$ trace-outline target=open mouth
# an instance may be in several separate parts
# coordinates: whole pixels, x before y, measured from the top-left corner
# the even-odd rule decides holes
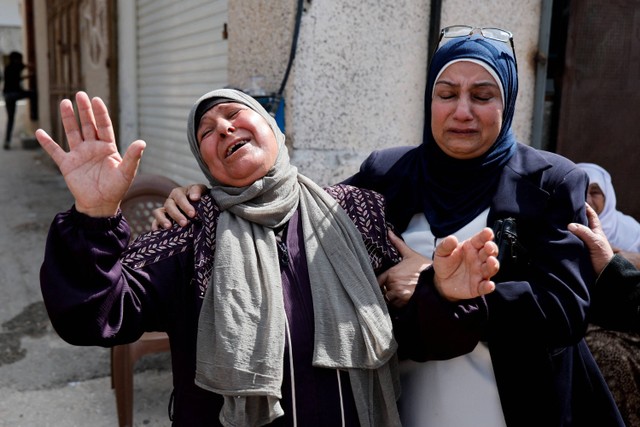
[[[249,140],[239,140],[228,148],[226,154],[227,158],[233,154],[249,142]]]

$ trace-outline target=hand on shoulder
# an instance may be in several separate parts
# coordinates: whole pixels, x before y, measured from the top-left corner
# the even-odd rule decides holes
[[[576,223],[570,223],[567,228],[570,231],[584,242],[588,249],[595,272],[599,275],[610,261],[614,254],[613,250],[602,229],[597,213],[587,204],[585,204],[589,227]]]

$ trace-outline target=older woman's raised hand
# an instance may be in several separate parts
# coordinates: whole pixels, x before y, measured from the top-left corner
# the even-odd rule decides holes
[[[60,103],[60,112],[69,146],[68,153],[42,129],[36,130],[36,138],[40,144],[58,166],[68,187],[75,199],[75,206],[78,211],[94,217],[107,217],[117,213],[121,200],[131,184],[136,173],[145,145],[144,141],[138,140],[131,144],[122,158],[118,151],[112,124],[106,105],[100,98],[90,99],[85,92],[77,92],[76,97],[77,110],[80,124],[76,118],[72,102],[67,98]]]
[[[485,228],[464,242],[458,242],[457,238],[453,236],[446,237],[436,247],[433,264],[434,272],[434,283],[436,288],[443,297],[451,301],[475,298],[495,291],[495,283],[490,279],[499,272],[498,247],[493,241],[493,231],[489,228]]]

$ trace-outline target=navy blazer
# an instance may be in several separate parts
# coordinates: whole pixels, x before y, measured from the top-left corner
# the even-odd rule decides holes
[[[500,277],[494,292],[486,296],[488,311],[482,340],[488,344],[505,419],[508,426],[624,426],[612,396],[584,340],[590,299],[589,288],[595,280],[590,259],[581,241],[566,229],[569,222],[586,223],[585,204],[588,177],[569,160],[558,155],[518,144],[516,152],[503,169],[499,184],[490,205],[487,226],[491,227],[498,218],[515,217],[519,240],[526,249],[528,258],[510,277]],[[415,147],[400,147],[373,152],[363,163],[359,172],[344,182],[377,191],[385,196],[389,208],[388,219],[401,233],[406,229],[407,219],[423,210],[403,189],[421,185],[413,176],[407,176],[405,168],[415,154]],[[419,304],[422,293],[418,288],[409,304]],[[410,357],[419,360],[429,359],[413,352]],[[399,181],[406,185],[390,185]]]

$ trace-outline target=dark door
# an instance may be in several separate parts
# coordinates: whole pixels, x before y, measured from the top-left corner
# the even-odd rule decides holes
[[[640,0],[582,0],[571,2],[557,139],[557,152],[577,162],[590,162],[599,164],[610,172],[616,192],[619,210],[640,219]]]
[[[59,113],[59,102],[65,98],[72,99],[78,90],[84,90],[91,96],[100,96],[110,109],[112,119],[117,127],[117,94],[115,85],[116,67],[116,48],[114,32],[111,16],[115,16],[115,0],[49,0],[47,4],[50,99],[50,105],[52,117],[52,135],[56,141],[65,141]]]

